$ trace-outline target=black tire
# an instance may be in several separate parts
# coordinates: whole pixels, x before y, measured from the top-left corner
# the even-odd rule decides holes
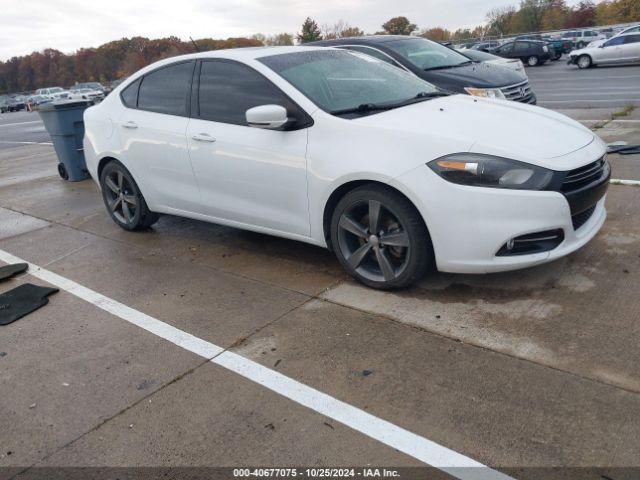
[[[553,61],[557,61],[561,59],[562,55],[562,53],[556,53],[554,57],[553,56]]]
[[[60,177],[64,180],[68,180],[69,178],[69,176],[65,166],[61,163],[59,163],[57,169]]]
[[[578,42],[576,46],[577,49],[581,49],[585,47],[587,45],[583,42]]]
[[[583,54],[585,55],[580,55],[576,61],[577,66],[581,69],[587,69],[592,67],[593,63],[591,58],[589,55]]]
[[[138,186],[129,171],[118,161],[112,160],[103,167],[100,176],[100,182],[104,204],[113,221],[123,229],[131,231],[148,229],[158,220],[159,215],[150,211],[144,198]]]
[[[370,287],[383,290],[403,288],[420,279],[434,264],[433,248],[427,227],[418,211],[406,198],[391,188],[374,184],[370,184],[356,188],[345,195],[337,204],[332,215],[331,224],[331,242],[336,256],[347,272],[357,280]],[[372,235],[371,228],[378,230]]]
[[[531,56],[527,58],[527,65],[531,67],[534,67],[539,65],[540,61],[538,56],[534,55]]]

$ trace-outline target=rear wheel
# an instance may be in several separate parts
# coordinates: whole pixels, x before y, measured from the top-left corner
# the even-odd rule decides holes
[[[586,45],[585,43],[581,41],[582,42],[578,42],[576,47],[578,48],[576,49],[581,49],[585,47]]]
[[[533,55],[527,58],[527,65],[531,67],[537,66],[539,63],[539,59],[537,56]]]
[[[128,230],[138,230],[147,229],[157,221],[160,216],[150,211],[139,188],[128,170],[119,161],[110,161],[103,169],[100,175],[100,181],[104,203],[111,218],[122,228]]]
[[[421,278],[433,262],[433,251],[428,231],[420,215],[412,204],[404,197],[390,188],[376,185],[367,185],[351,191],[340,200],[333,213],[331,225],[331,240],[337,258],[349,274],[366,285],[378,289],[392,289],[405,287]]]

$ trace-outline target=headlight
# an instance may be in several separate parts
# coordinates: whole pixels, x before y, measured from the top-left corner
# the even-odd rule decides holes
[[[505,158],[482,154],[470,153],[457,153],[434,160],[427,164],[430,168],[445,180],[462,185],[495,188],[530,190],[543,190],[551,183],[553,176],[553,171],[541,167]]]
[[[465,91],[469,94],[474,96],[497,99],[504,99],[506,98],[500,89],[489,89],[469,87],[464,87]]]

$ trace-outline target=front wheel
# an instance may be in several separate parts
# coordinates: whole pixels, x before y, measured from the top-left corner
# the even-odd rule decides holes
[[[577,64],[580,69],[586,69],[591,67],[592,65],[592,60],[590,56],[588,55],[582,55],[577,59]]]
[[[114,160],[108,163],[103,169],[100,175],[100,182],[104,203],[111,218],[122,228],[129,231],[147,229],[157,221],[160,216],[150,211],[139,188],[128,170],[119,162]]]
[[[530,56],[527,60],[527,65],[531,67],[537,66],[539,63],[539,58],[536,56]]]
[[[387,187],[376,185],[366,185],[350,192],[341,199],[333,212],[331,224],[331,243],[338,259],[348,273],[361,282],[373,288],[386,290],[405,287],[421,278],[433,263],[433,249],[428,231],[419,213],[409,201],[397,192]]]

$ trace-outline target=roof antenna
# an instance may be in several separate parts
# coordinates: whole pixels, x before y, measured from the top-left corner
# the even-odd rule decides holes
[[[192,37],[189,37],[196,51],[196,52],[200,52],[200,49],[196,43],[193,39]]]

